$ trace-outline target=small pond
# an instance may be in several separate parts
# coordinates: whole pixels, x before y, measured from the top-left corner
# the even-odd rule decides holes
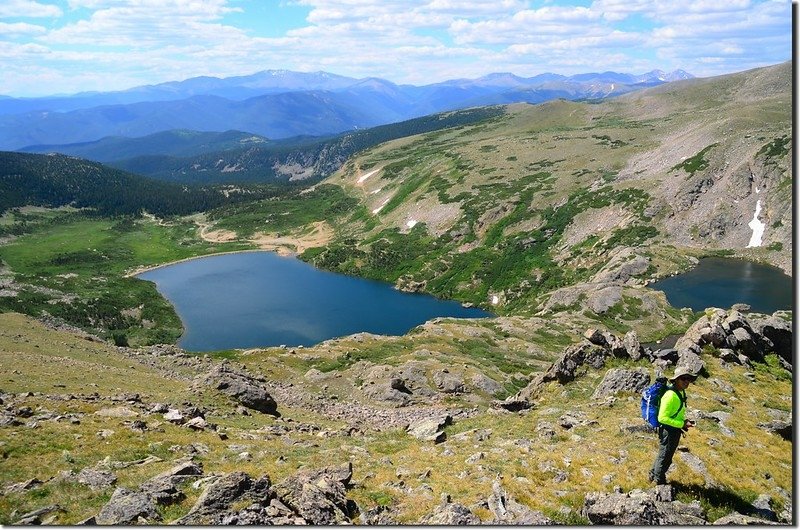
[[[769,314],[781,309],[793,309],[793,279],[778,268],[738,259],[726,258],[706,258],[699,260],[698,265],[689,271],[654,283],[648,287],[663,291],[671,305],[678,308],[688,307],[695,311],[700,311],[709,307],[716,307],[727,309],[738,303],[748,304],[752,311]]]
[[[183,323],[185,331],[178,344],[182,348],[192,351],[208,351],[235,348],[312,345],[331,338],[362,332],[390,335],[400,335],[434,317],[482,318],[493,315],[478,308],[466,308],[457,302],[441,300],[427,295],[400,292],[388,284],[322,271],[294,258],[281,257],[271,252],[244,252],[211,256],[172,264],[139,274],[138,278],[155,282],[160,293],[172,302]]]

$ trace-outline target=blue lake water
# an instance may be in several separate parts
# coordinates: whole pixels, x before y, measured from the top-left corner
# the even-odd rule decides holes
[[[477,308],[465,308],[456,302],[440,300],[427,295],[400,292],[388,284],[322,271],[294,258],[281,257],[271,252],[247,252],[211,256],[173,264],[139,274],[138,278],[155,282],[160,293],[172,302],[183,323],[185,331],[178,344],[188,351],[207,351],[235,348],[312,345],[331,338],[362,332],[389,335],[402,335],[414,327],[434,317],[482,318],[493,315]]]
[[[700,260],[696,267],[685,273],[653,283],[650,287],[664,292],[670,304],[674,307],[689,307],[696,312],[709,307],[730,308],[733,304],[742,303],[750,305],[752,311],[769,314],[780,309],[793,309],[793,279],[778,268],[737,259],[727,258],[705,258]]]

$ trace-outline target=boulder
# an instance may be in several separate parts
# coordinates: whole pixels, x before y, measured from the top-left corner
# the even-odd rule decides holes
[[[276,402],[263,385],[263,379],[258,379],[242,371],[233,370],[227,363],[223,362],[212,369],[209,373],[199,377],[199,383],[212,388],[230,397],[240,404],[248,408],[279,417]]]
[[[702,509],[697,501],[687,504],[672,500],[671,492],[662,490],[672,488],[661,486],[647,491],[633,490],[628,493],[601,493],[597,492],[586,494],[582,514],[594,525],[632,525],[639,526],[662,525],[700,525],[706,523]]]
[[[776,420],[766,423],[758,423],[757,427],[777,435],[785,440],[792,441],[793,435],[792,437],[793,426],[792,422]]]
[[[760,336],[765,344],[761,347],[764,353],[774,352],[790,364],[793,362],[792,347],[792,340],[793,336],[791,323],[779,317],[774,315],[764,318],[751,317],[750,320],[753,332],[758,336]]]
[[[117,481],[117,476],[107,470],[92,468],[85,468],[76,475],[75,480],[80,483],[88,486],[93,490],[100,490],[114,485]]]
[[[683,367],[687,368],[692,374],[699,375],[705,371],[705,364],[697,353],[689,350],[679,350],[676,368]]]
[[[717,519],[711,524],[716,525],[728,526],[751,525],[756,525],[760,526],[765,525],[776,525],[777,523],[750,516],[741,514],[737,512],[732,512],[732,513]]]
[[[354,505],[346,499],[346,489],[349,485],[352,477],[352,465],[348,463],[341,466],[331,466],[317,471],[301,471],[294,475],[275,485],[273,489],[277,499],[304,519],[307,524],[316,525],[332,525],[349,523],[351,517],[355,515]]]
[[[603,314],[622,300],[622,286],[614,284],[598,284],[597,290],[589,294],[586,303],[587,307],[596,314]]]
[[[591,397],[595,399],[602,398],[622,392],[630,392],[640,394],[650,383],[650,376],[648,370],[644,368],[637,368],[632,370],[620,369],[612,369],[607,372]]]
[[[360,514],[359,519],[360,524],[370,526],[398,526],[399,523],[392,512],[392,509],[387,506],[379,505]]]
[[[466,506],[456,503],[452,503],[449,495],[443,493],[441,503],[435,507],[432,512],[422,517],[417,524],[430,526],[441,525],[455,525],[459,526],[480,524],[480,519],[469,510]]]
[[[186,462],[177,465],[167,471],[148,480],[139,487],[139,491],[149,495],[157,504],[162,505],[173,504],[182,501],[185,496],[179,487],[183,483],[188,480],[198,478],[203,473],[201,464],[190,462]]]
[[[586,330],[584,334],[584,338],[593,344],[600,346],[606,346],[606,339],[601,331],[595,328],[591,328]]]
[[[49,505],[24,514],[18,520],[13,523],[15,526],[26,525],[34,525],[51,524],[55,518],[55,515],[50,515],[56,512],[66,512],[63,508],[57,504]],[[44,516],[50,516],[44,520]]]
[[[487,500],[488,507],[494,517],[490,524],[495,525],[524,525],[528,526],[551,525],[555,523],[541,512],[533,510],[511,498],[502,488],[498,480],[494,480],[492,487],[492,492]]]
[[[233,503],[238,501],[254,490],[262,493],[259,497],[266,497],[266,491],[269,486],[269,478],[265,477],[259,480],[257,485],[248,474],[239,471],[230,473],[222,476],[208,486],[197,500],[187,515],[177,521],[176,524],[200,525],[215,524],[225,516]]]
[[[433,378],[434,383],[439,391],[444,393],[453,394],[461,393],[465,392],[466,388],[463,380],[460,376],[450,373],[447,369],[443,369],[434,373]]]
[[[640,359],[644,356],[644,350],[639,340],[638,335],[635,331],[632,330],[627,332],[623,340],[623,345],[628,355],[632,360],[636,361]]]
[[[440,443],[444,441],[446,437],[443,428],[452,423],[452,417],[449,415],[444,415],[415,421],[408,426],[407,431],[411,436],[424,441],[432,441],[435,443]]]
[[[760,353],[754,337],[744,327],[740,327],[733,330],[732,334],[728,336],[728,342],[733,348],[738,350],[749,357],[755,359],[763,358]]]
[[[481,373],[476,373],[472,378],[471,383],[476,390],[484,392],[490,395],[495,395],[499,393],[503,390],[503,386],[494,380]]]
[[[103,507],[95,518],[98,525],[126,525],[139,524],[143,522],[156,521],[160,519],[153,499],[145,493],[132,491],[118,486],[107,504]]]
[[[557,361],[550,366],[547,371],[539,374],[524,388],[514,395],[501,402],[493,403],[493,405],[510,411],[527,409],[532,406],[531,401],[549,382],[556,381],[564,385],[577,377],[579,368],[586,364],[596,369],[602,368],[609,353],[607,349],[586,341],[567,347]]]

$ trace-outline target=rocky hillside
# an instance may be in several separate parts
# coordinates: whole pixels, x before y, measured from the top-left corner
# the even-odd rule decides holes
[[[528,368],[518,367],[524,388],[512,395],[496,376],[501,357],[485,363],[479,352],[460,354],[456,345],[478,340],[490,323],[432,322],[402,339],[357,335],[302,349],[276,348],[223,353],[231,359],[191,355],[173,347],[124,348],[112,346],[77,331],[13,314],[0,314],[0,362],[6,367],[0,416],[0,487],[0,522],[7,524],[359,524],[676,524],[792,522],[791,324],[783,313],[770,316],[709,309],[670,350],[643,347],[634,331],[622,337],[596,328],[568,338],[572,342],[551,360],[530,352]],[[656,438],[639,417],[639,394],[655,374],[685,363],[703,374],[691,388],[688,414],[698,425],[682,441],[671,474],[672,486],[652,488],[645,477],[657,447]],[[536,351],[537,338],[515,337],[518,346]],[[511,326],[503,319],[490,325]]]
[[[510,105],[505,116],[474,125],[398,140],[363,152],[326,182],[338,184],[359,198],[364,205],[339,225],[339,238],[326,248],[303,256],[321,267],[390,281],[407,290],[421,290],[509,312],[538,311],[554,305],[548,292],[580,284],[595,284],[594,293],[612,277],[638,286],[688,267],[691,257],[719,253],[772,263],[791,273],[792,240],[791,107],[791,63],[722,77],[678,82],[598,103],[556,101],[534,106]],[[577,299],[582,293],[574,293],[565,299]]]

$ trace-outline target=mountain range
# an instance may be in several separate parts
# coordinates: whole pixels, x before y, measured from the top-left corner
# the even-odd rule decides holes
[[[566,76],[548,73],[526,78],[507,73],[497,73],[474,79],[457,79],[422,86],[400,85],[378,78],[350,78],[323,72],[309,73],[269,70],[251,75],[225,78],[201,77],[120,91],[37,98],[0,97],[0,149],[14,150],[39,144],[63,144],[92,141],[108,136],[137,137],[173,129],[208,131],[240,130],[274,139],[303,135],[319,136],[395,122],[444,111],[467,107],[520,102],[536,103],[559,98],[574,100],[604,98],[671,81],[692,78],[681,69],[668,74],[658,70],[639,75],[610,72]]]

